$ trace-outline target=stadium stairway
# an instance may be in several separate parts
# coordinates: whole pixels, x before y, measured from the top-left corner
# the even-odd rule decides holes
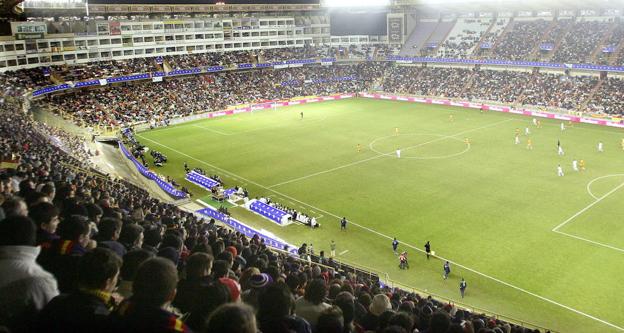
[[[590,58],[589,62],[593,63],[597,63],[597,59],[598,55],[602,52],[603,47],[607,43],[614,32],[617,26],[615,23],[611,22],[611,23],[608,30],[603,35],[600,41],[596,46],[594,50],[590,56]]]
[[[404,44],[399,54],[402,56],[415,55],[419,52],[421,48],[429,38],[437,26],[438,24],[438,20],[425,20],[423,21],[418,21],[414,29]]]

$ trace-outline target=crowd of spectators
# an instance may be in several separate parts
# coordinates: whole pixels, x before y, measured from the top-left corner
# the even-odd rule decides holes
[[[592,63],[591,57],[594,51],[598,48],[602,48],[601,41],[610,30],[610,25],[614,23],[599,21],[579,21],[574,23],[562,40],[555,52],[551,61],[558,63]]]
[[[589,102],[588,105],[589,110],[598,113],[606,115],[611,115],[624,116],[624,80],[616,78],[608,78],[602,82],[602,83]]]
[[[573,24],[573,19],[569,18],[557,18],[547,34],[540,43],[552,45],[553,49],[557,45],[558,41],[560,41],[568,30]],[[540,56],[543,58],[552,55],[552,50],[540,50]]]
[[[620,22],[622,21],[616,23],[612,33],[606,41],[600,46],[603,48],[602,52],[599,52],[594,62],[601,65],[610,65],[615,53],[619,51],[619,47],[622,42],[624,42],[624,22]],[[623,64],[616,62],[615,65],[620,66]],[[606,48],[609,52],[604,52]]]
[[[454,98],[459,96],[465,86],[469,81],[471,70],[459,68],[447,68],[404,66],[394,66],[386,74],[383,91],[413,94],[425,96],[436,96]]]
[[[531,57],[543,35],[552,22],[541,19],[526,21],[513,21],[511,29],[508,33],[504,35],[497,42],[493,51],[493,57],[497,59],[518,60],[533,60]]]
[[[112,180],[94,170],[77,171],[65,165],[88,169],[88,164],[51,143],[49,134],[13,103],[5,102],[0,105],[0,116],[8,121],[0,123],[1,150],[19,158],[18,166],[0,171],[0,267],[4,273],[0,278],[0,327],[3,331],[16,332],[240,332],[244,333],[319,332],[500,332],[523,333],[529,330],[426,297],[383,286],[373,276],[348,270],[330,257],[322,266],[318,257],[302,260],[295,256],[267,248],[260,236],[248,237],[152,198],[143,190],[123,180]]]
[[[379,76],[377,68],[384,65],[363,63],[343,66],[326,66],[291,68],[279,70],[233,71],[174,79],[168,79],[161,83],[141,82],[84,91],[78,91],[63,95],[50,96],[46,102],[55,111],[63,115],[71,114],[77,121],[85,124],[116,125],[152,121],[158,122],[176,116],[184,116],[193,113],[224,109],[232,105],[312,95],[327,95],[335,93],[354,92],[365,90],[372,80]]]

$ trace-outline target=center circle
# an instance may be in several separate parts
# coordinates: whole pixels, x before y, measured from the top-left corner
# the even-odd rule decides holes
[[[450,158],[464,154],[470,149],[470,145],[463,140],[452,136],[433,134],[411,133],[399,134],[385,136],[376,138],[369,144],[369,148],[374,152],[380,155],[391,157],[396,156],[396,149],[401,149],[401,159],[416,159],[420,160],[435,159],[443,159]],[[426,147],[430,145],[434,145],[439,142],[443,142],[448,139],[459,142],[464,145],[464,149],[460,151],[452,153],[426,156],[410,156],[409,153],[416,150],[420,147]],[[412,138],[427,137],[433,138],[428,140],[416,140]],[[393,144],[392,148],[383,149],[383,146],[388,146]],[[406,137],[413,137],[407,140]],[[387,152],[383,150],[389,150]]]

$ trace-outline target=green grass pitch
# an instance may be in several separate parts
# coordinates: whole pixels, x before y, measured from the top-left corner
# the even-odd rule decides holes
[[[192,190],[196,198],[206,196],[206,191],[184,181],[183,162],[220,175],[229,186],[240,185],[248,188],[251,196],[270,196],[276,201],[320,217],[321,229],[312,230],[300,225],[280,227],[241,208],[232,208],[235,216],[257,228],[272,232],[292,244],[313,243],[316,251],[329,249],[330,240],[336,240],[339,259],[374,269],[403,285],[416,287],[478,309],[484,309],[563,332],[617,332],[624,326],[621,285],[624,274],[624,188],[624,152],[620,146],[624,134],[622,130],[579,124],[560,131],[560,121],[542,119],[542,129],[534,128],[529,117],[493,112],[401,102],[353,99],[289,107],[192,122],[138,134],[141,142],[168,155],[170,161],[158,171],[171,176]],[[436,254],[452,261],[450,280],[442,280],[442,262],[437,259],[427,260],[419,250],[429,239]],[[410,254],[410,270],[398,270],[398,258],[392,253],[390,237],[396,237]],[[468,282],[466,299],[459,299],[458,283],[462,275]],[[585,160],[587,169],[583,172],[572,171],[572,159]],[[347,232],[340,232],[338,219],[345,215],[351,222]],[[556,141],[561,141],[566,156],[557,156]],[[513,144],[516,128],[521,130],[521,144]],[[559,178],[555,169],[560,163],[566,175]],[[598,141],[604,142],[605,152],[597,152]],[[533,141],[533,151],[526,148],[527,137]],[[526,126],[532,131],[528,137],[523,134]],[[396,158],[396,148],[401,149],[401,159]]]

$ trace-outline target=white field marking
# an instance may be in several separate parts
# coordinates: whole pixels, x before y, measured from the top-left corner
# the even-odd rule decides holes
[[[195,125],[190,125],[194,127],[203,129],[220,135],[229,136],[233,134],[231,134],[220,131],[207,127],[194,124]]]
[[[438,159],[443,159],[455,157],[463,154],[470,150],[470,145],[459,139],[452,136],[441,135],[437,134],[430,134],[410,133],[405,134],[392,135],[376,138],[369,145],[369,149],[374,152],[381,155],[390,156],[394,156],[396,152],[384,153],[374,148],[374,146],[377,141],[392,137],[403,136],[435,136],[441,139],[449,138],[458,141],[466,146],[465,149],[457,153],[446,155],[426,157],[410,156],[404,156],[400,158],[405,159],[415,159],[419,160]],[[417,148],[415,146],[411,146],[400,150],[404,151],[413,148]],[[423,145],[422,143],[416,146]]]
[[[303,176],[272,185],[268,186],[268,188],[272,188],[295,182],[313,177],[331,172],[342,169],[352,166],[360,164],[383,157],[389,156],[385,154],[380,154],[369,158],[335,167],[330,169],[325,170]],[[440,141],[456,136],[490,127],[506,122],[513,121],[513,119],[506,119],[508,120],[501,121],[491,124],[487,125],[477,128],[468,130],[452,135],[439,138],[424,142],[414,146],[408,147],[403,149],[403,151],[413,148],[419,147],[428,144]]]
[[[620,248],[610,245],[595,241],[585,238],[571,234],[557,230],[553,232],[560,234],[576,239],[590,243],[596,245],[611,249],[616,251],[623,252],[624,252],[624,249]]]
[[[620,331],[624,331],[624,327],[621,327],[573,308],[550,299],[539,295],[522,288],[496,278],[440,256],[435,256],[443,260],[447,260],[455,266],[462,268],[475,274],[491,280],[508,287],[537,298],[541,300],[580,315],[616,329]],[[256,186],[262,188],[275,194],[302,204],[337,219],[342,217],[325,210],[304,202],[260,184],[254,181],[239,177]],[[217,169],[226,174],[235,175],[227,170],[222,169],[165,145],[151,139],[143,137],[140,133],[136,135],[155,144],[168,149],[180,155],[194,160],[205,165]],[[392,240],[394,238],[384,234],[365,226],[349,221],[350,224],[370,232],[384,238]],[[404,242],[403,245],[411,248],[424,254],[424,250]]]
[[[115,167],[111,164],[109,162],[105,162],[106,165],[108,166],[113,170],[115,170]]]
[[[339,255],[343,255],[347,253],[348,252],[349,252],[348,248],[347,250],[345,250],[339,253]]]
[[[551,231],[556,231],[565,225],[570,222],[583,213],[588,210],[595,205],[624,186],[624,182],[619,185],[596,200],[567,219],[552,229]]]
[[[589,182],[586,187],[587,191],[591,197],[592,195],[592,197],[597,200],[599,198],[593,194],[591,190],[591,185],[596,181],[602,179],[611,177],[624,176],[624,174],[611,174],[609,175],[602,176],[594,179]]]

